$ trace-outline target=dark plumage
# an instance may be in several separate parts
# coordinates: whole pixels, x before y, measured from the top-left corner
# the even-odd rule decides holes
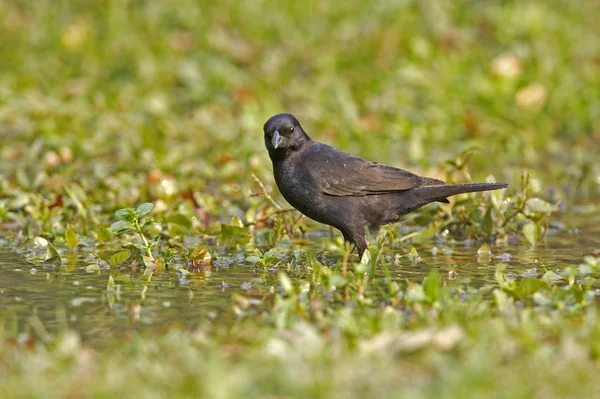
[[[297,119],[289,114],[279,114],[270,118],[264,125],[264,138],[273,166],[275,181],[284,198],[295,208],[305,215],[319,222],[335,227],[341,231],[346,241],[355,244],[361,257],[367,247],[365,235],[367,229],[377,231],[382,225],[397,222],[406,214],[432,202],[448,202],[446,197],[462,193],[501,189],[508,185],[483,183],[447,185],[441,180],[419,176],[405,170],[360,159],[330,146],[313,140],[305,133]]]

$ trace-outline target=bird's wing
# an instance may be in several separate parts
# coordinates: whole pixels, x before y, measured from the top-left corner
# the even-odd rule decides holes
[[[444,185],[443,181],[431,178],[422,177],[405,170],[361,159],[323,144],[322,147],[309,156],[306,160],[314,172],[313,177],[318,181],[323,193],[335,196],[358,196],[380,194],[406,190],[425,185]]]

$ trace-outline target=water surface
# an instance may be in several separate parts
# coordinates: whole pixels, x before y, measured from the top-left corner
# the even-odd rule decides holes
[[[227,253],[219,257],[212,267],[184,275],[172,271],[149,278],[140,270],[132,271],[125,268],[114,270],[88,271],[84,254],[74,255],[60,266],[28,263],[24,256],[6,244],[0,250],[0,318],[9,332],[32,332],[38,335],[55,332],[66,326],[76,329],[88,340],[101,341],[125,337],[129,334],[150,333],[166,329],[175,324],[184,327],[193,327],[208,319],[222,321],[235,317],[232,307],[232,295],[238,293],[257,302],[267,293],[275,278],[276,271],[270,269],[265,272],[244,260],[248,254],[241,252]],[[558,217],[560,229],[552,229],[545,243],[533,248],[524,242],[502,245],[491,245],[492,255],[489,259],[479,259],[476,254],[481,243],[469,241],[442,243],[434,241],[418,244],[404,243],[402,247],[393,249],[386,248],[385,255],[391,273],[394,279],[421,281],[432,268],[437,268],[449,284],[464,284],[480,287],[493,282],[495,269],[501,261],[507,264],[509,273],[515,276],[530,277],[543,275],[545,269],[554,271],[569,266],[578,266],[584,255],[591,255],[600,248],[600,216],[570,214]],[[339,262],[339,254],[324,252],[328,238],[326,233],[322,238],[303,240],[309,242],[313,251],[322,254],[318,257],[325,265],[332,266]],[[405,256],[414,245],[422,259],[415,263]],[[117,286],[116,292],[106,291],[111,273]]]

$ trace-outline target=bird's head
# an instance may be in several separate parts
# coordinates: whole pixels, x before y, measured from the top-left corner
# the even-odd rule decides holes
[[[290,151],[294,151],[299,149],[311,138],[304,132],[297,119],[292,114],[277,114],[269,119],[265,124],[263,129],[264,133],[265,144],[270,154],[284,154]]]

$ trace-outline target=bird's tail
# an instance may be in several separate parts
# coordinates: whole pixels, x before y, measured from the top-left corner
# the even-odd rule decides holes
[[[449,185],[429,186],[422,186],[414,190],[423,204],[436,201],[447,202],[446,197],[464,193],[477,192],[502,189],[508,187],[508,184],[500,183],[468,183],[466,184]]]

